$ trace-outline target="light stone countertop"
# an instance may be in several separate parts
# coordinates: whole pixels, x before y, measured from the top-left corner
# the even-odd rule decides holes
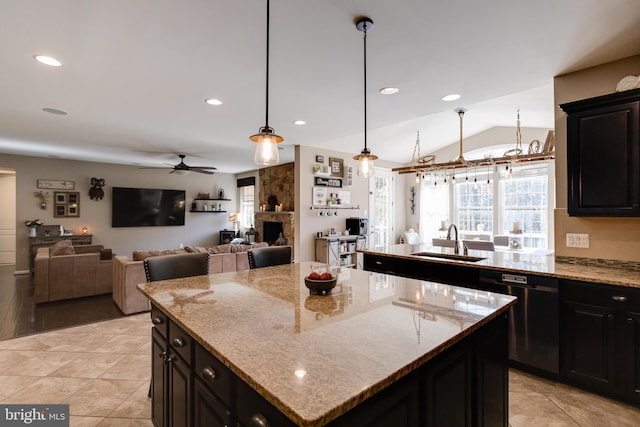
[[[508,309],[516,300],[512,297],[458,287],[339,267],[331,269],[339,276],[337,285],[330,296],[311,296],[303,281],[313,268],[324,272],[325,265],[313,262],[303,262],[294,264],[142,284],[137,286],[155,305],[234,372],[298,425],[309,426],[323,425],[415,369]]]
[[[640,288],[640,270],[599,266],[576,264],[565,262],[558,262],[553,255],[540,255],[535,251],[519,251],[503,250],[489,251],[469,250],[468,255],[485,258],[481,261],[473,262],[417,256],[412,254],[420,252],[432,252],[444,254],[453,254],[453,248],[443,247],[435,247],[425,244],[419,245],[400,244],[389,246],[379,250],[363,250],[359,252],[375,255],[385,255],[400,258],[455,265],[464,265],[483,269],[500,270],[526,274],[526,273],[572,280],[576,280],[629,287]]]

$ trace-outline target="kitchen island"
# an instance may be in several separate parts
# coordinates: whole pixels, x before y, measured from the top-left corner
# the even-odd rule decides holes
[[[339,276],[336,288],[327,296],[310,295],[303,278],[313,270],[329,268],[319,263],[304,262],[295,264],[142,284],[137,287],[152,301],[153,339],[153,420],[156,425],[241,425],[250,426],[401,425],[507,425],[506,313],[515,300],[511,297],[446,285],[345,268],[333,268],[333,272]]]

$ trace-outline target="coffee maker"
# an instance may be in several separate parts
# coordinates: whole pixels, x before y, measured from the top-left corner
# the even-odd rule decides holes
[[[366,235],[368,231],[368,218],[358,218],[352,217],[350,218],[346,218],[346,228],[349,232],[349,234],[354,235]]]

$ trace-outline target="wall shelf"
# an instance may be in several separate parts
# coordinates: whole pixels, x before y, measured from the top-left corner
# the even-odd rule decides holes
[[[331,205],[312,205],[311,207],[310,205],[310,210],[332,210],[339,209],[350,210],[354,210],[361,209],[359,205],[355,206],[351,206]]]
[[[202,198],[195,198],[194,201],[231,201],[231,199],[221,198],[210,198],[206,199]]]
[[[199,213],[225,213],[228,211],[220,210],[221,211],[213,210],[191,210],[188,212]]]

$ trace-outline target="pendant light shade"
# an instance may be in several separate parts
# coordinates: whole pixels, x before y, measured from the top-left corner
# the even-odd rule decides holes
[[[259,133],[252,135],[249,139],[256,144],[256,148],[254,156],[254,162],[259,165],[275,165],[279,163],[279,156],[277,144],[284,141],[284,138],[274,133],[274,129],[268,126],[269,108],[269,42],[270,2],[267,0],[266,39],[266,80],[265,125],[259,129]]]
[[[373,176],[374,172],[374,168],[373,161],[378,159],[378,157],[372,154],[367,147],[367,69],[366,52],[367,54],[366,43],[367,31],[373,27],[373,21],[366,17],[362,17],[356,23],[357,30],[363,32],[364,50],[364,147],[360,153],[352,158],[358,161],[358,175],[367,178]]]

